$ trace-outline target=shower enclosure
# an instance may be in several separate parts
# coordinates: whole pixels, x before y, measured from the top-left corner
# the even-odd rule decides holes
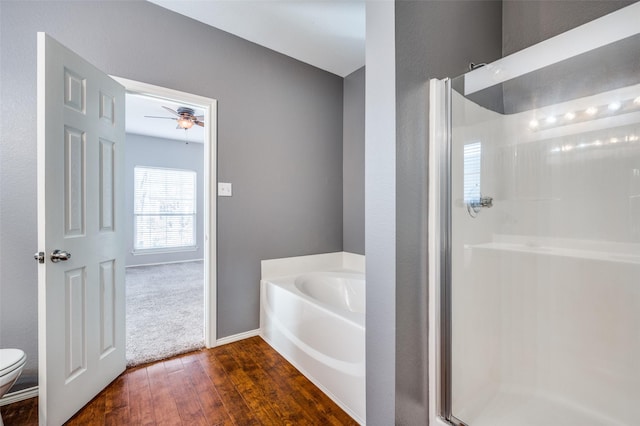
[[[438,114],[446,124],[441,141],[432,151],[432,164],[439,175],[433,175],[436,205],[442,206],[430,228],[437,236],[434,261],[436,325],[436,413],[449,424],[477,426],[604,425],[640,425],[640,33],[640,2],[615,13],[452,80],[431,83],[432,99],[443,106],[432,121],[432,136],[437,136]]]

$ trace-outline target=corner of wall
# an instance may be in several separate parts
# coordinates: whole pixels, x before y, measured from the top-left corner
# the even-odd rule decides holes
[[[365,118],[365,241],[367,288],[366,295],[367,316],[366,321],[366,383],[367,403],[366,416],[370,425],[386,425],[395,424],[395,370],[396,344],[395,326],[396,306],[395,299],[396,181],[396,115],[395,2],[382,2],[366,1],[366,62],[365,89],[366,93]]]

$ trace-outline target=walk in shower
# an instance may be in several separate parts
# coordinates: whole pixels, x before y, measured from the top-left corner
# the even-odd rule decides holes
[[[442,207],[432,219],[435,254],[431,259],[438,274],[432,277],[437,287],[433,289],[436,332],[433,354],[437,362],[434,411],[453,425],[485,426],[596,425],[640,425],[640,33],[640,2],[615,13],[452,80],[431,83],[433,109],[441,106],[432,116],[432,145],[438,135],[438,120],[445,124],[440,140],[432,150],[434,204]]]

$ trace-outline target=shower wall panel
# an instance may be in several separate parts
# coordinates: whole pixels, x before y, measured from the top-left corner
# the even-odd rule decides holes
[[[640,84],[510,115],[492,111],[453,92],[452,161],[452,413],[469,425],[532,425],[561,420],[566,425],[634,424],[640,416],[640,367],[640,267],[640,103]],[[589,105],[614,105],[600,117],[554,126],[549,118],[587,111]],[[469,209],[470,193],[492,198],[492,208]],[[628,110],[616,113],[617,102],[623,103]],[[480,174],[474,172],[479,161]]]

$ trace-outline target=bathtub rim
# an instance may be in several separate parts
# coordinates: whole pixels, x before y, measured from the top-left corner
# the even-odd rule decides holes
[[[315,291],[316,284],[313,282],[317,279],[321,280],[326,279],[336,279],[340,291],[347,291],[351,290],[355,295],[355,305],[361,305],[362,310],[349,307],[349,303],[345,300],[343,304],[347,311],[362,314],[366,314],[366,282],[364,274],[359,273],[343,272],[328,271],[326,272],[312,272],[299,275],[295,278],[294,283],[296,289],[321,303],[325,303],[319,298],[310,293]],[[327,302],[328,306],[335,306],[331,303]],[[342,282],[345,282],[343,287]],[[323,286],[321,283],[319,286]]]
[[[333,316],[341,318],[364,331],[366,323],[366,275],[360,272],[351,270],[340,269],[329,271],[315,271],[293,275],[264,279],[260,280],[260,285],[261,289],[265,286],[269,284],[279,287],[293,294],[314,305],[323,311]],[[365,296],[365,309],[363,313],[346,310],[321,301],[308,295],[300,290],[295,283],[296,278],[313,273],[334,273],[337,272],[350,273],[364,276]]]

